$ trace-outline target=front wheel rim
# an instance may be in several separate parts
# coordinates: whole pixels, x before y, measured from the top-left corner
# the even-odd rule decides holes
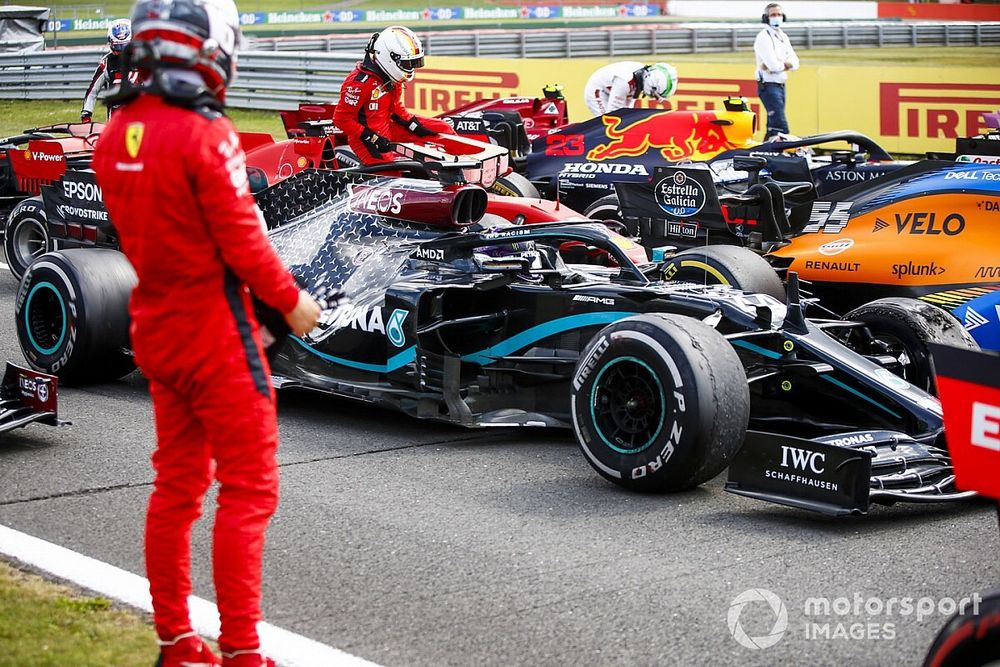
[[[627,356],[615,359],[603,367],[594,380],[590,403],[593,423],[596,431],[606,446],[621,454],[628,455],[638,454],[652,446],[662,431],[666,415],[666,399],[662,384],[655,371],[647,364],[636,357]]]

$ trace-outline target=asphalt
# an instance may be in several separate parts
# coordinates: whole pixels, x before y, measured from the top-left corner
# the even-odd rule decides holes
[[[906,598],[957,599],[993,588],[1000,580],[997,514],[988,503],[875,508],[868,516],[835,520],[725,494],[722,476],[691,492],[658,497],[623,492],[592,473],[568,431],[473,431],[420,422],[365,406],[302,393],[280,395],[282,499],[268,536],[265,558],[265,616],[274,624],[385,665],[729,665],[812,664],[917,665],[946,617],[893,614],[866,614],[864,601]],[[152,478],[148,458],[154,443],[150,401],[140,375],[116,383],[59,392],[61,414],[74,424],[58,429],[37,425],[5,435],[0,444],[0,523],[142,575],[142,517]],[[726,618],[738,594],[758,587],[774,592],[785,605],[789,625],[777,644],[761,650],[746,649],[733,639]],[[21,360],[13,323],[14,279],[0,276],[0,359]],[[194,536],[196,594],[214,600],[208,565],[212,498]],[[776,615],[760,601],[747,606],[738,620],[748,636],[767,635]],[[806,598],[843,598],[860,605],[843,616],[806,616]]]

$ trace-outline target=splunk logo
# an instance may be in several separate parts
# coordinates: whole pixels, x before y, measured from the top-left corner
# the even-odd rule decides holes
[[[403,309],[394,309],[386,320],[383,315],[383,307],[360,306],[347,304],[332,311],[328,319],[320,321],[319,328],[329,333],[338,330],[348,328],[369,333],[378,333],[387,337],[390,343],[396,347],[402,347],[405,343],[405,332],[403,328],[403,324],[408,315],[408,311]]]
[[[986,129],[983,116],[1000,106],[1000,84],[932,83],[880,83],[880,134],[887,136],[899,136],[933,138],[956,138],[974,135]]]
[[[408,108],[428,112],[441,113],[483,99],[492,99],[517,95],[520,80],[516,72],[502,72],[467,70],[421,69],[418,80],[405,86],[403,93],[403,103]]]

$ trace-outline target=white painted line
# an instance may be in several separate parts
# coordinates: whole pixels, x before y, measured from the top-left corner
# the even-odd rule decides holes
[[[4,269],[9,271],[10,266],[3,262],[0,262],[0,268]]]
[[[87,589],[150,613],[152,610],[148,579],[46,541],[0,525],[0,553]],[[263,651],[283,667],[379,667],[374,663],[262,621],[257,627]],[[190,595],[189,602],[193,630],[204,636],[215,640],[219,637],[220,624],[217,606],[210,601]]]

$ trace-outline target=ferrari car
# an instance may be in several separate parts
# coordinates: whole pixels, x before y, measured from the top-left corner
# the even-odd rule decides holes
[[[58,180],[67,172],[87,169],[97,140],[104,127],[100,122],[58,124],[26,130],[20,134],[0,139],[0,220],[7,221],[2,230],[4,255],[16,278],[20,276],[32,257],[52,248],[38,196],[42,186]]]
[[[350,303],[327,312],[307,336],[288,338],[271,365],[276,387],[306,389],[380,405],[416,417],[471,427],[526,426],[572,428],[589,464],[611,482],[639,491],[672,491],[700,484],[730,466],[729,491],[831,514],[864,513],[872,503],[946,501],[967,496],[952,489],[939,401],[892,373],[898,359],[873,351],[867,329],[853,321],[806,319],[793,274],[786,301],[725,286],[661,281],[662,265],[647,262],[641,248],[600,223],[512,224],[513,219],[487,213],[487,192],[459,177],[424,180],[341,171],[306,170],[256,195],[279,255],[303,283],[316,290],[334,287],[346,293]],[[16,312],[20,344],[30,364],[76,381],[114,377],[128,371],[126,301],[135,279],[126,260],[115,249],[94,247],[53,252],[34,261],[20,286]],[[560,252],[565,243],[581,243],[606,253],[615,260],[608,266],[566,265]],[[947,323],[930,322],[944,340],[948,338]]]

